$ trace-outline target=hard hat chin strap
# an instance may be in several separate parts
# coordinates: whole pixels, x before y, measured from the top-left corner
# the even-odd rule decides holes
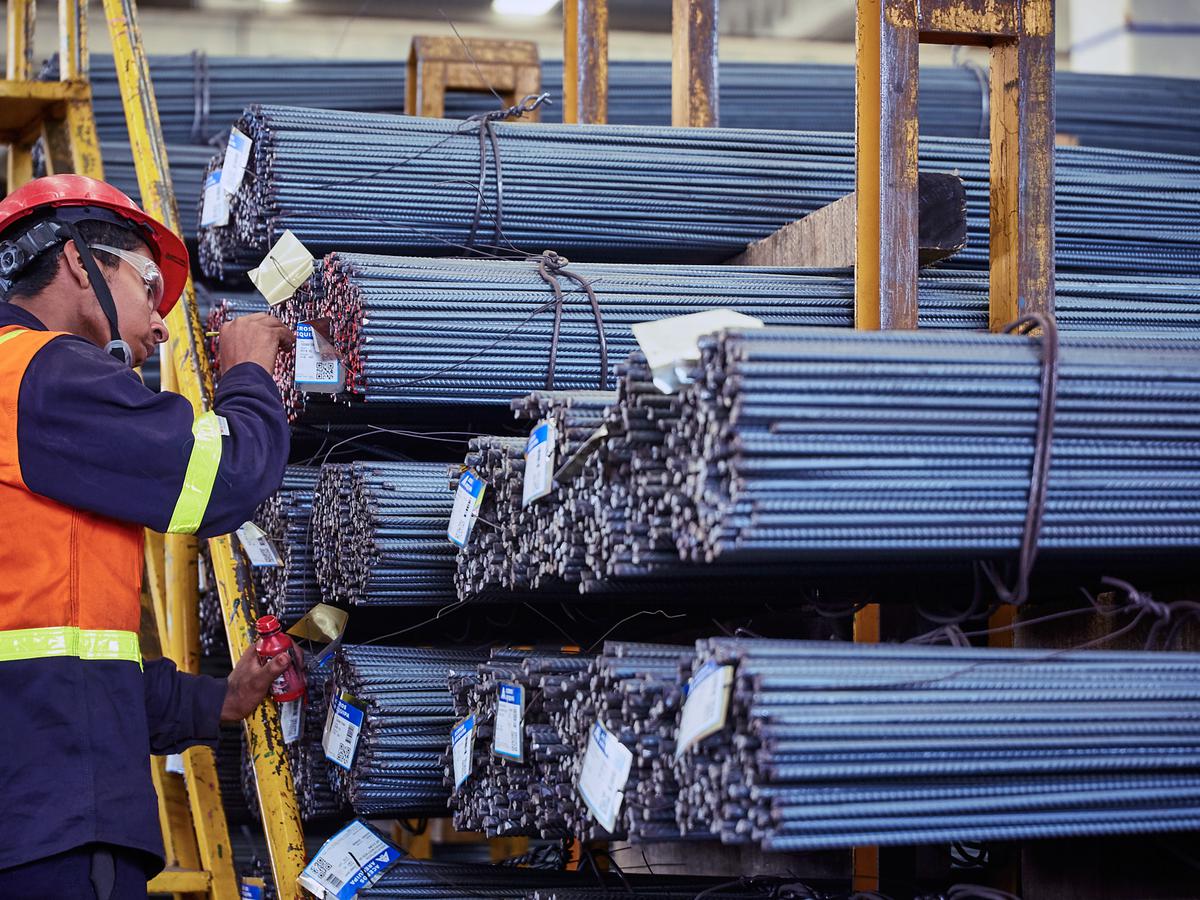
[[[129,367],[133,366],[132,348],[120,337],[117,308],[108,284],[104,278],[88,244],[74,224],[69,222],[61,223],[61,232],[69,237],[76,247],[93,287],[93,291],[108,322],[111,340],[103,347],[106,352]]]

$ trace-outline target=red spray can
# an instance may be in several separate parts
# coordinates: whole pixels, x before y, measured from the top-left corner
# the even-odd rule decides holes
[[[278,703],[288,702],[302,697],[306,692],[306,681],[294,643],[288,635],[282,632],[281,625],[275,616],[265,615],[258,619],[257,626],[259,638],[255,645],[255,649],[261,664],[265,664],[274,657],[285,653],[291,656],[292,665],[277,676],[271,687],[270,696]]]

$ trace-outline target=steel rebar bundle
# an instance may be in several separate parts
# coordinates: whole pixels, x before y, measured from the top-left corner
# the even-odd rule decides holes
[[[315,254],[342,251],[430,254],[460,252],[464,246],[510,253],[516,248],[537,253],[550,246],[572,259],[701,263],[723,261],[762,237],[853,190],[853,138],[851,134],[613,126],[495,125],[504,188],[500,210],[496,205],[494,169],[482,156],[477,123],[255,105],[238,120],[237,127],[254,141],[245,179],[230,201],[230,224],[200,229],[200,264],[207,276],[236,277],[258,263],[284,230],[290,230]],[[1200,158],[1062,146],[1056,151],[1056,266],[1061,271],[1200,274]],[[956,171],[967,184],[970,239],[954,264],[983,268],[987,258],[988,163],[986,142],[929,137],[922,142],[921,164],[927,171]]]
[[[852,327],[854,287],[850,274],[727,266],[659,266],[583,263],[566,267],[593,286],[600,310],[600,323],[587,297],[563,275],[564,304],[557,320],[551,287],[539,272],[539,262],[385,257],[338,253],[326,257],[317,274],[295,298],[275,311],[289,322],[326,317],[331,321],[331,337],[346,369],[346,384],[335,400],[380,409],[380,405],[509,404],[513,397],[546,387],[548,375],[557,390],[594,390],[615,388],[614,365],[638,348],[630,327],[639,322],[715,309],[731,309],[775,325]],[[1194,279],[1059,276],[1056,302],[1062,330],[1200,335],[1200,287]],[[920,325],[924,328],[987,329],[988,278],[968,272],[926,271],[920,278]],[[295,391],[290,357],[277,364],[276,376],[291,416],[316,420],[330,412],[328,396]],[[603,369],[600,332],[610,365]],[[211,322],[229,314],[223,306]]]
[[[333,786],[357,815],[379,818],[434,816],[444,814],[450,793],[443,780],[442,755],[455,720],[449,681],[452,673],[472,669],[485,658],[482,653],[461,650],[361,645],[344,645],[339,651],[334,668],[333,696],[349,691],[364,707],[364,719],[355,757],[349,771],[330,765]]]
[[[573,777],[578,780],[592,725],[598,721],[633,753],[633,764],[624,789],[624,802],[615,835],[605,831],[579,802],[569,820],[569,832],[581,840],[602,840],[621,835],[634,842],[652,842],[682,838],[674,816],[678,789],[672,762],[685,680],[681,672],[691,666],[696,651],[689,646],[606,641],[602,652],[576,680],[574,693],[565,707],[550,718],[566,743],[574,748]]]
[[[471,776],[451,794],[450,804],[456,830],[480,831],[491,837],[520,835],[545,838],[569,837],[575,834],[570,825],[581,814],[582,804],[576,793],[573,760],[574,746],[564,740],[555,722],[561,722],[577,681],[587,669],[591,657],[578,654],[498,650],[474,672],[451,681],[457,718],[475,715],[476,733]],[[503,682],[522,686],[526,698],[523,720],[523,760],[502,759],[492,751],[498,687]],[[444,757],[446,785],[453,788],[452,747],[447,746]]]
[[[509,564],[507,549],[518,540],[515,521],[520,512],[523,482],[517,473],[523,472],[525,439],[496,436],[481,436],[470,439],[463,467],[472,471],[488,485],[484,492],[476,525],[456,559],[455,587],[460,598],[477,597],[496,592],[527,589],[527,583],[511,581],[517,571]],[[462,467],[450,467],[448,487],[456,487]]]
[[[1076,836],[1195,829],[1200,823],[1200,658],[1197,654],[1094,651],[1048,651],[714,638],[698,643],[697,667],[707,662],[735,666],[728,720],[722,730],[687,750],[675,766],[680,785],[677,820],[684,831],[717,835],[726,843],[758,842],[766,850],[804,850],[862,845]]]
[[[280,488],[259,507],[254,520],[272,542],[283,561],[282,566],[265,566],[255,568],[259,612],[274,615],[289,628],[322,599],[316,575],[312,543],[312,517],[313,499],[320,469],[314,466],[291,465],[287,467]]]
[[[777,892],[786,879],[775,878],[731,879],[724,877],[711,877],[584,871],[561,871],[523,867],[444,863],[401,858],[373,885],[360,891],[357,896],[366,900],[401,898],[405,900],[475,900],[497,898],[552,900],[574,900],[618,894],[633,898],[644,897],[665,900],[695,900],[699,895],[755,900],[759,898],[777,897],[783,900],[805,900],[818,897],[832,898],[849,895],[844,893]]]
[[[1026,541],[1034,459],[1048,440],[1050,451],[1037,545],[1044,554],[1182,553],[1200,545],[1200,422],[1195,413],[1200,396],[1200,353],[1194,343],[1059,335],[1056,350],[1041,339],[1016,336],[925,332],[868,334],[828,329],[769,329],[701,339],[700,382],[687,388],[668,463],[684,484],[672,496],[675,536],[681,556],[697,561],[762,565],[893,558],[902,553],[907,560],[1007,554]],[[1052,409],[1052,433],[1040,436],[1039,417]],[[1048,367],[1057,367],[1056,382],[1048,393],[1042,379]]]
[[[456,553],[445,535],[455,496],[447,487],[445,464],[409,462],[357,462],[345,465],[326,465],[317,480],[312,515],[313,550],[316,576],[324,595],[334,601],[358,605],[419,605],[442,604],[455,600]]]

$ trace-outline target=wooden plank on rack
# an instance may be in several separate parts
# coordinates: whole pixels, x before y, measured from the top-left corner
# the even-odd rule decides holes
[[[718,0],[673,0],[672,37],[672,125],[679,127],[716,127],[719,123],[718,68]]]

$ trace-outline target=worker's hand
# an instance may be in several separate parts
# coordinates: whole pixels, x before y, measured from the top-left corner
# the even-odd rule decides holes
[[[219,354],[222,371],[228,371],[242,362],[252,362],[261,366],[269,373],[273,373],[278,352],[290,349],[295,343],[295,335],[280,319],[265,313],[256,313],[239,317],[221,326],[219,337]]]
[[[265,664],[261,664],[254,647],[250,646],[244,652],[227,679],[227,689],[221,713],[221,721],[228,723],[241,721],[251,715],[258,706],[267,696],[273,680],[293,663],[288,653],[275,656]],[[299,647],[294,647],[298,658],[302,659],[302,652]]]

